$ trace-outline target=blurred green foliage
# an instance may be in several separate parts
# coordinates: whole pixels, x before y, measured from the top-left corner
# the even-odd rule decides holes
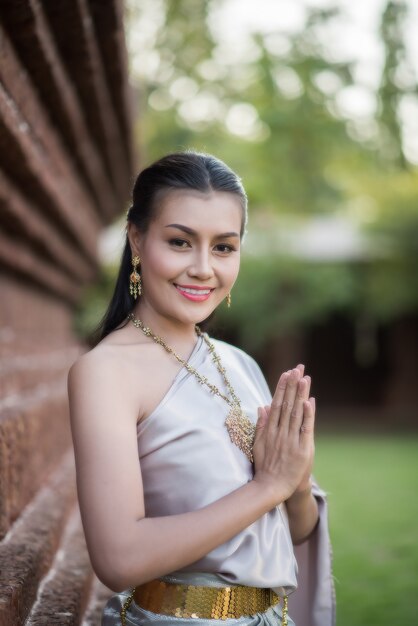
[[[251,232],[257,231],[266,242],[262,255],[248,254],[244,244],[241,274],[233,290],[233,306],[228,311],[222,306],[216,316],[225,327],[235,331],[246,348],[259,346],[270,337],[342,309],[350,315],[363,316],[383,324],[398,316],[418,310],[418,168],[406,157],[399,110],[406,97],[418,103],[416,78],[408,62],[403,35],[409,11],[404,1],[388,1],[381,12],[380,35],[385,58],[375,96],[377,104],[374,116],[366,120],[350,119],[338,108],[338,95],[355,84],[352,63],[333,60],[327,48],[326,34],[339,16],[339,8],[307,8],[304,27],[294,32],[254,33],[240,55],[225,49],[216,36],[211,13],[222,1],[161,0],[157,2],[127,2],[126,24],[130,51],[133,81],[136,67],[140,68],[138,91],[141,103],[136,130],[143,165],[168,152],[189,147],[212,152],[227,162],[243,179],[249,198]],[[334,261],[311,257],[295,258],[270,241],[268,220],[255,219],[263,214],[288,215],[307,220],[318,215],[344,215],[353,221],[368,241],[361,258],[346,256]],[[77,322],[80,333],[85,335],[105,309],[111,295],[117,268],[105,267],[94,288],[86,291]]]
[[[417,311],[417,280],[414,266],[402,261],[383,261],[342,263],[334,262],[309,264],[284,257],[266,258],[252,258],[244,257],[238,279],[232,291],[232,304],[230,308],[220,307],[216,312],[216,322],[236,337],[250,351],[261,350],[271,337],[278,337],[298,327],[303,327],[326,320],[331,312],[341,312],[354,319],[366,319],[382,325],[402,314]]]
[[[346,310],[353,306],[358,287],[352,267],[345,264],[329,263],[310,265],[284,257],[272,259],[268,257],[254,258],[244,257],[239,277],[232,291],[232,303],[230,308],[220,307],[216,312],[216,321],[225,329],[233,330],[239,342],[243,342],[248,350],[255,351],[267,343],[270,337],[277,337],[298,326],[315,322],[327,316],[330,310]]]

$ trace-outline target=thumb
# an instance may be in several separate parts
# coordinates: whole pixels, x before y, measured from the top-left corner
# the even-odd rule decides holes
[[[258,418],[256,423],[255,436],[255,441],[259,436],[262,431],[263,431],[267,421],[267,413],[264,407],[258,407],[257,411],[258,413]]]

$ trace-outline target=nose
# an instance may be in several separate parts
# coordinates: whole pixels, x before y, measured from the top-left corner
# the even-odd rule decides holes
[[[211,260],[210,251],[208,250],[200,249],[195,252],[192,262],[188,269],[188,276],[198,278],[201,280],[207,280],[213,277],[214,273]]]

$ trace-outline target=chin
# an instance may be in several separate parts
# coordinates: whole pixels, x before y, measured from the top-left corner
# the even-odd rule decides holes
[[[220,300],[217,292],[215,299],[200,303],[194,302],[190,302],[186,300],[177,302],[175,307],[173,307],[173,296],[165,301],[165,315],[174,319],[183,324],[198,324],[211,317],[217,308],[225,297],[224,295]]]
[[[183,321],[184,323],[188,323],[199,324],[205,320],[212,316],[216,309],[216,307],[208,307],[208,308],[192,311],[188,314],[180,315],[178,317],[179,321]]]

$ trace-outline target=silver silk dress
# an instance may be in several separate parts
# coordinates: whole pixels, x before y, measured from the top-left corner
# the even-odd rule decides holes
[[[178,373],[168,391],[153,412],[137,426],[138,449],[144,492],[145,512],[147,517],[174,515],[199,509],[217,500],[253,479],[253,466],[243,452],[231,442],[224,422],[230,407],[222,398],[213,394],[183,367]],[[198,560],[161,578],[190,584],[218,586],[245,585],[271,588],[281,596],[289,594],[289,626],[335,626],[335,599],[331,565],[331,549],[328,531],[326,494],[314,482],[314,493],[318,501],[320,517],[319,524],[309,539],[299,546],[292,546],[285,503],[277,505],[245,529]],[[211,338],[245,414],[255,423],[257,419],[257,407],[270,404],[272,397],[264,376],[255,360],[239,348]],[[133,600],[127,611],[127,624],[131,626],[153,622],[153,626],[171,624],[179,626],[195,625],[255,626],[280,624],[281,609],[279,604],[263,613],[225,620],[175,617],[153,613],[140,607]],[[199,337],[187,362],[225,393],[225,384],[214,363],[204,340]],[[102,616],[102,626],[120,626],[120,610],[131,590],[126,590],[111,597],[105,605]]]

